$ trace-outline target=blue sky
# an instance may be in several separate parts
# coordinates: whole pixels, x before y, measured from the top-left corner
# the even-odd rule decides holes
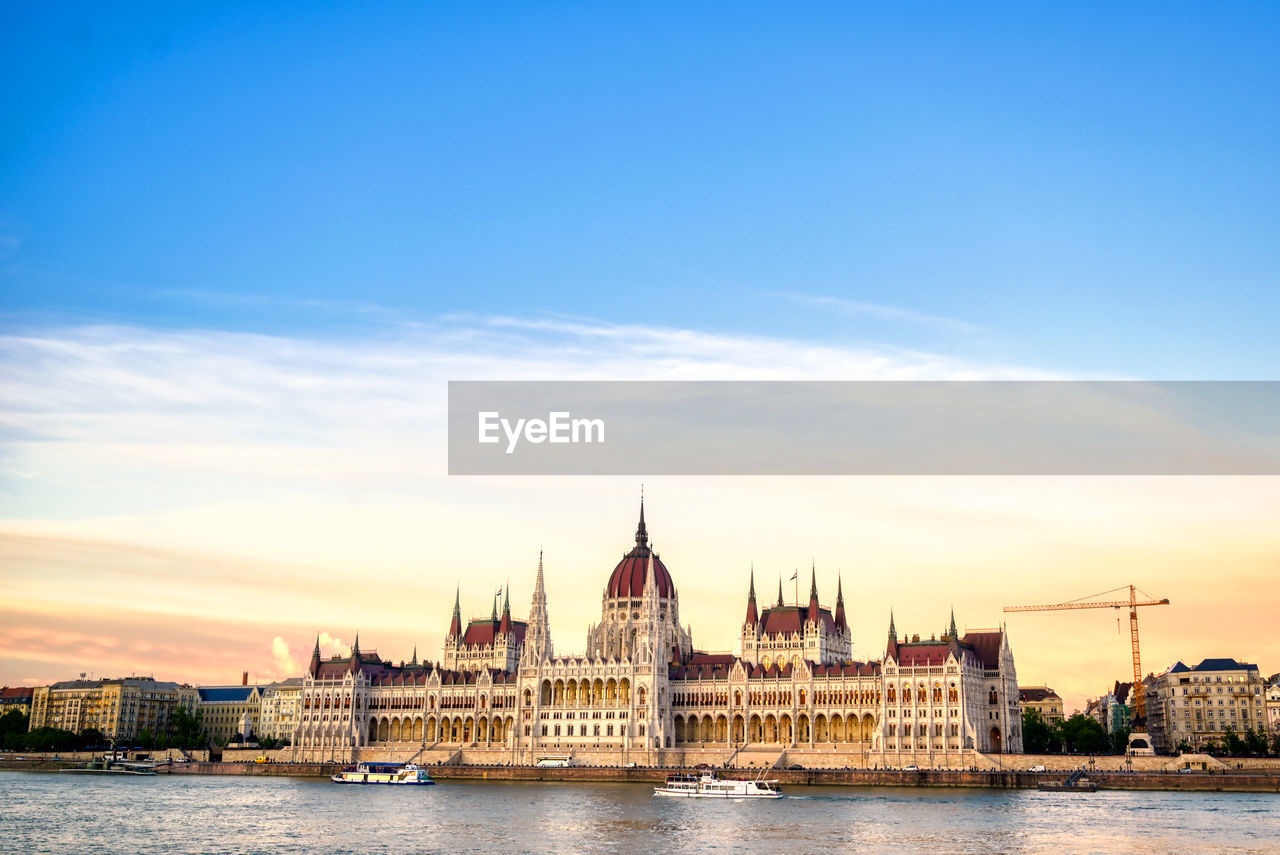
[[[1280,313],[1280,54],[1280,10],[1273,5],[915,6],[911,12],[845,4],[785,5],[404,4],[6,5],[0,16],[0,282],[6,328],[102,320],[150,327],[249,330],[313,336],[364,334],[389,320],[430,320],[448,314],[576,317],[837,343],[872,342],[1062,370],[1167,378],[1275,378],[1280,363],[1273,330]]]

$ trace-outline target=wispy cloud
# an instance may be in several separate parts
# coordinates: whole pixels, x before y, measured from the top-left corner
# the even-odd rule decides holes
[[[976,335],[985,331],[981,326],[960,319],[924,313],[908,308],[853,300],[836,296],[814,295],[783,291],[769,291],[769,295],[786,299],[793,302],[829,311],[834,311],[849,316],[858,316],[896,323],[924,326],[953,333]]]

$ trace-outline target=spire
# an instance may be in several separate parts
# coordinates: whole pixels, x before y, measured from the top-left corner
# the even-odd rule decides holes
[[[897,639],[897,635],[894,620],[893,612],[891,608],[889,633],[888,633],[890,641],[896,643]]]
[[[820,609],[816,584],[816,566],[811,565],[811,587],[807,619],[816,623],[819,619],[820,614],[819,609]]]
[[[526,656],[535,661],[540,661],[551,656],[553,651],[549,628],[544,580],[543,554],[540,549],[536,577],[525,638],[522,658]]]
[[[357,630],[351,651],[351,655],[350,672],[357,673],[360,667],[360,653],[358,635]]]
[[[452,619],[449,631],[449,638],[459,638],[462,633],[460,611],[460,584],[456,590]]]
[[[898,650],[898,642],[896,629],[894,620],[893,612],[891,608],[890,621],[886,651],[886,658],[890,657],[897,658]]]
[[[846,629],[848,628],[844,605],[842,590],[842,579],[838,573],[838,582],[836,608],[834,618],[837,628]]]
[[[782,584],[781,573],[779,576],[777,607],[782,607],[784,603]]]
[[[318,633],[312,655],[309,670],[312,677],[317,677],[319,670],[321,661],[320,642]]]
[[[512,628],[509,601],[509,580],[504,590],[504,601],[500,625],[499,626],[499,633],[506,635],[510,635]]]
[[[644,505],[643,486],[642,484],[639,522],[635,537],[637,547],[647,547],[648,543],[648,538],[644,515]]]
[[[498,620],[498,614],[497,605],[498,595],[499,594],[495,593],[492,604],[491,613],[491,620],[495,622]]]
[[[754,585],[754,568],[752,564],[751,570],[749,594],[745,622],[746,624],[753,626],[757,624],[759,620]]]
[[[417,667],[418,663],[416,651],[416,643],[413,648],[413,652],[410,664]]]
[[[950,623],[948,633],[949,639],[958,639],[958,635],[954,611],[954,606],[951,610]]]

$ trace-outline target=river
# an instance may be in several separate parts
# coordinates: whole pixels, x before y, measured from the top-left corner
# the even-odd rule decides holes
[[[775,801],[670,800],[652,797],[649,785],[445,781],[433,787],[338,786],[321,779],[243,776],[97,776],[34,772],[0,772],[0,851],[30,853],[319,853],[323,855],[449,852],[506,853],[594,853],[773,852],[795,855],[811,853],[1052,853],[1056,855],[1083,853],[1280,853],[1280,795],[1261,794],[1105,791],[1094,794],[1056,794],[1025,790],[786,787],[787,798]]]

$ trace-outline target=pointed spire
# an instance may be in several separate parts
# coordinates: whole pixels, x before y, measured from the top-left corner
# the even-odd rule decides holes
[[[641,490],[641,497],[639,521],[635,539],[637,547],[647,547],[648,543],[647,529],[646,529],[644,513],[644,505],[643,484]]]
[[[958,639],[958,635],[954,611],[954,606],[951,610],[950,623],[948,633],[949,639]]]
[[[360,660],[361,656],[359,647],[358,632],[357,630],[351,651],[351,655],[350,672],[357,673],[360,667]]]
[[[321,660],[319,633],[317,635],[315,645],[313,649],[309,670],[312,677],[318,676]]]
[[[491,620],[495,622],[498,620],[498,610],[497,608],[498,594],[496,591],[492,601],[491,616]]]
[[[506,635],[510,635],[512,628],[509,600],[509,590],[510,586],[509,579],[504,589],[504,601],[501,619],[499,626],[499,633]]]
[[[754,568],[752,563],[751,571],[749,592],[745,623],[752,626],[756,625],[759,621],[754,584]]]
[[[418,664],[416,649],[416,643],[413,648],[413,652],[410,664],[413,666],[417,666]]]
[[[847,629],[848,627],[845,611],[842,590],[842,578],[838,573],[838,582],[836,608],[834,619],[837,627],[843,629]]]
[[[897,634],[895,625],[893,612],[891,608],[889,634],[889,640],[896,643],[897,639]]]
[[[456,590],[452,619],[449,631],[449,638],[459,638],[462,633],[460,610],[460,584]]]
[[[811,587],[807,618],[808,620],[816,623],[819,619],[820,615],[820,609],[816,584],[816,566],[811,564]]]

